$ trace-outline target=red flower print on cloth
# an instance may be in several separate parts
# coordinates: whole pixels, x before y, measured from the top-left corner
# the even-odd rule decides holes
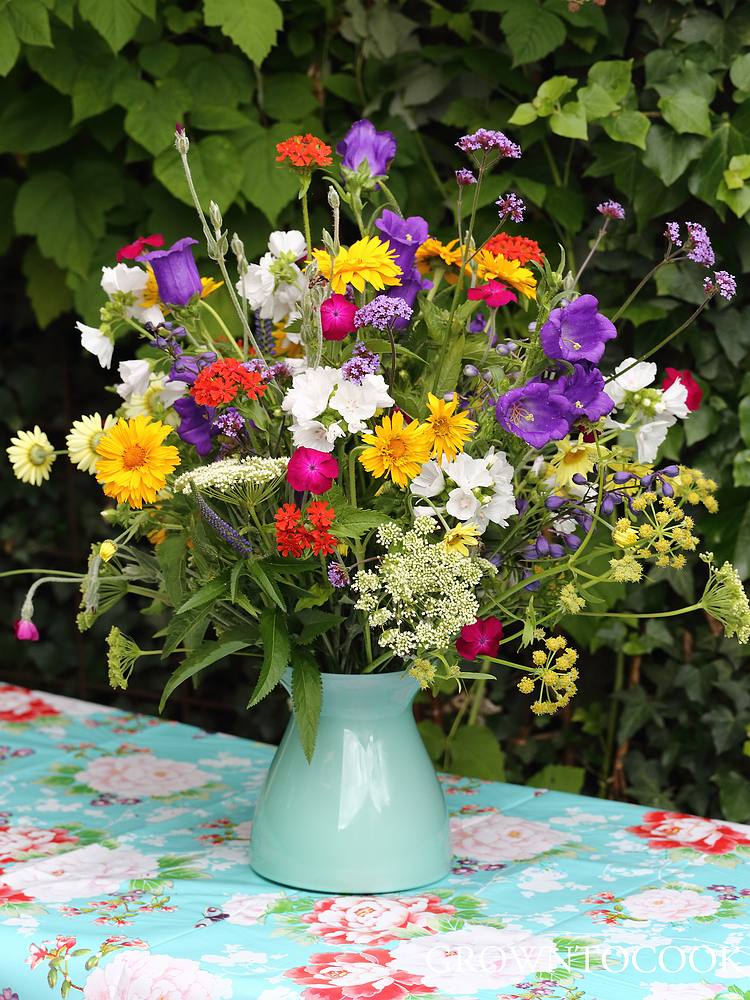
[[[16,828],[6,825],[0,825],[0,865],[24,859],[25,854],[42,854],[47,855],[57,853],[58,845],[73,844],[77,843],[79,838],[60,828]]]
[[[16,890],[12,887],[3,882],[0,882],[0,908],[7,905],[33,902],[33,898],[20,891]]]
[[[744,845],[750,846],[750,827],[705,819],[687,814],[663,811],[653,811],[645,814],[640,825],[627,828],[628,832],[648,840],[648,846],[653,849],[689,848],[702,853],[715,855],[731,853],[739,846]]]
[[[302,994],[304,1000],[384,1000],[402,1000],[414,993],[422,994],[436,992],[434,987],[426,986],[420,976],[393,968],[389,964],[392,958],[391,952],[383,949],[370,949],[360,953],[346,952],[313,954],[306,965],[288,970],[285,975],[301,985],[308,987]]]
[[[438,916],[455,914],[455,907],[445,903],[436,895],[428,893],[420,896],[391,898],[346,896],[316,900],[313,911],[302,916],[302,921],[310,925],[310,933],[325,940],[328,944],[347,945],[381,945],[400,938],[404,930],[419,930],[433,934]]]
[[[34,692],[24,688],[6,684],[0,684],[0,722],[21,723],[31,722],[41,717],[52,717],[60,715],[59,711],[46,702]]]

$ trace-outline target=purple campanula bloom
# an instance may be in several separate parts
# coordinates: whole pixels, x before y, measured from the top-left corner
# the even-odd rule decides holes
[[[185,237],[166,250],[156,250],[137,257],[138,261],[149,264],[153,270],[161,301],[169,305],[184,306],[197,294],[201,293],[202,285],[198,269],[193,256],[192,246],[196,245],[198,241],[190,237]]]
[[[373,123],[366,118],[354,123],[341,141],[336,145],[336,150],[342,157],[342,166],[355,172],[366,160],[372,177],[386,176],[397,149],[396,137],[389,131],[377,131]]]
[[[389,242],[391,248],[397,252],[395,260],[404,274],[412,267],[415,255],[419,246],[428,239],[428,224],[426,220],[419,216],[403,218],[391,210],[385,209],[375,223],[380,232],[382,239]]]
[[[562,439],[568,433],[576,412],[573,406],[564,395],[553,392],[549,383],[533,381],[524,386],[512,389],[499,398],[496,405],[496,417],[502,427],[535,448],[541,448],[552,441]]]
[[[189,385],[193,385],[200,371],[205,367],[213,363],[217,360],[217,355],[212,352],[206,352],[196,356],[190,355],[182,355],[175,359],[169,374],[169,379],[173,381],[182,381]]]
[[[214,408],[200,405],[190,396],[185,396],[175,401],[174,408],[181,418],[180,424],[177,429],[178,436],[184,441],[194,447],[199,455],[206,456],[211,452],[213,431],[212,424]]]
[[[604,379],[600,371],[592,365],[582,363],[573,365],[573,372],[562,376],[551,384],[552,392],[563,394],[573,406],[579,416],[584,416],[593,422],[611,412],[615,404],[608,394],[604,391]]]
[[[401,299],[411,310],[420,291],[429,290],[432,286],[432,281],[423,277],[416,267],[412,267],[411,271],[403,277],[399,285],[390,287],[385,294],[386,298]],[[393,325],[394,329],[403,329],[408,325],[409,320],[402,318],[397,318]]]
[[[487,321],[487,317],[481,312],[476,312],[470,321],[467,328],[469,332],[474,333],[484,332]]]
[[[542,347],[549,358],[576,361],[586,360],[598,363],[604,352],[605,342],[616,337],[616,329],[610,320],[598,312],[598,301],[593,295],[585,294],[564,306],[553,310],[539,333]]]

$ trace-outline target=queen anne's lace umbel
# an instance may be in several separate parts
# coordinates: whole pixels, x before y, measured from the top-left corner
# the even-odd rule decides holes
[[[174,492],[188,494],[194,490],[200,492],[229,493],[245,487],[266,486],[285,474],[288,462],[287,458],[272,458],[253,456],[241,459],[228,458],[192,470],[178,477],[174,482]]]

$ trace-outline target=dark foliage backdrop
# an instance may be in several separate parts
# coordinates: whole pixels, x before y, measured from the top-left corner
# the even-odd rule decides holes
[[[270,228],[298,226],[294,181],[273,165],[275,142],[306,129],[334,141],[363,114],[395,132],[400,143],[391,186],[410,211],[433,219],[438,237],[451,231],[455,136],[482,125],[508,130],[525,151],[499,184],[518,190],[532,207],[524,233],[537,239],[555,260],[561,243],[572,262],[582,260],[595,231],[594,205],[611,196],[626,203],[629,221],[615,229],[590,269],[588,287],[613,309],[660,254],[666,219],[702,221],[709,228],[724,266],[740,275],[750,268],[750,9],[736,0],[572,3],[556,0],[195,0],[8,0],[0,5],[0,276],[2,282],[0,420],[4,436],[38,421],[60,447],[72,418],[109,406],[95,359],[82,353],[72,324],[77,316],[95,323],[100,299],[97,274],[119,246],[143,232],[162,231],[168,241],[197,230],[171,143],[176,120],[189,128],[199,190],[219,202],[230,227],[242,233],[249,256],[261,254]],[[468,748],[454,765],[468,772],[621,797],[744,821],[750,818],[747,664],[706,620],[696,617],[678,625],[590,619],[574,636],[588,650],[577,705],[562,719],[534,720],[508,678],[490,682],[480,718],[496,738]],[[720,482],[720,513],[699,525],[714,551],[750,575],[750,380],[744,373],[750,349],[750,300],[741,294],[731,306],[704,314],[693,331],[671,346],[667,363],[694,371],[705,391],[703,408],[667,439],[666,454],[704,469]],[[59,459],[51,483],[39,491],[16,483],[6,464],[0,477],[2,568],[81,567],[91,537],[104,537],[97,484]],[[38,601],[42,643],[18,647],[9,628],[25,590],[22,576],[3,581],[2,677],[108,701],[101,627],[78,637],[70,594],[47,589]],[[286,716],[282,698],[244,713],[250,679],[232,662],[170,710],[184,719],[270,740],[277,737]],[[681,322],[701,296],[699,274],[671,270],[650,286],[629,310],[611,361],[646,349]],[[684,604],[701,582],[696,568],[665,584],[656,574],[629,599],[632,612]],[[425,737],[437,760],[460,702],[448,698],[420,703]],[[151,710],[166,667],[143,671],[121,705]],[[136,608],[119,624],[138,637]],[[487,230],[496,192],[488,188]]]

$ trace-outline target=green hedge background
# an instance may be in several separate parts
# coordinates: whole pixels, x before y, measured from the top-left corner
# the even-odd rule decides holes
[[[175,121],[184,122],[192,139],[193,168],[203,200],[214,197],[254,258],[263,252],[270,228],[299,226],[293,179],[274,164],[274,144],[294,132],[310,130],[334,143],[362,115],[395,132],[400,143],[390,186],[411,214],[425,214],[438,237],[451,233],[457,136],[480,126],[504,129],[523,145],[524,155],[486,188],[485,223],[491,229],[492,201],[503,189],[519,190],[531,208],[524,228],[556,261],[559,242],[573,262],[582,260],[598,225],[593,206],[611,196],[627,205],[628,222],[616,225],[588,272],[587,288],[612,310],[661,253],[665,220],[698,220],[710,228],[721,264],[740,278],[740,292],[733,304],[708,310],[659,362],[693,370],[705,390],[704,407],[670,435],[665,454],[702,468],[720,482],[720,513],[699,524],[709,547],[750,575],[750,432],[750,298],[741,288],[750,254],[750,6],[734,0],[568,3],[562,0],[161,0],[0,0],[0,324],[2,437],[38,422],[60,448],[72,418],[111,406],[96,360],[80,351],[74,319],[95,323],[101,297],[97,275],[119,246],[143,233],[161,231],[168,241],[198,232],[172,143]],[[468,773],[623,798],[750,821],[747,661],[703,618],[670,625],[588,619],[573,635],[585,651],[580,695],[563,718],[536,720],[505,677],[489,684],[481,717],[492,735],[462,761]],[[16,483],[5,464],[0,481],[2,568],[81,567],[91,538],[104,536],[99,487],[60,458],[51,483],[39,491]],[[75,602],[64,588],[39,594],[37,618],[44,642],[18,647],[9,631],[25,589],[18,576],[3,584],[2,677],[112,702],[104,680],[103,625],[80,638],[74,627]],[[250,683],[240,663],[227,665],[171,709],[180,718],[266,739],[277,739],[287,713],[281,697],[249,716],[244,710]],[[682,321],[701,298],[699,268],[663,271],[632,306],[608,355],[612,362],[647,349]],[[665,580],[656,572],[620,606],[636,611],[676,606],[691,600],[701,574],[695,567]],[[426,741],[436,756],[459,701],[448,696],[419,703]],[[169,668],[150,668],[118,704],[154,711],[154,695]],[[143,630],[135,607],[117,622],[138,637]],[[327,220],[320,196],[312,226]]]

